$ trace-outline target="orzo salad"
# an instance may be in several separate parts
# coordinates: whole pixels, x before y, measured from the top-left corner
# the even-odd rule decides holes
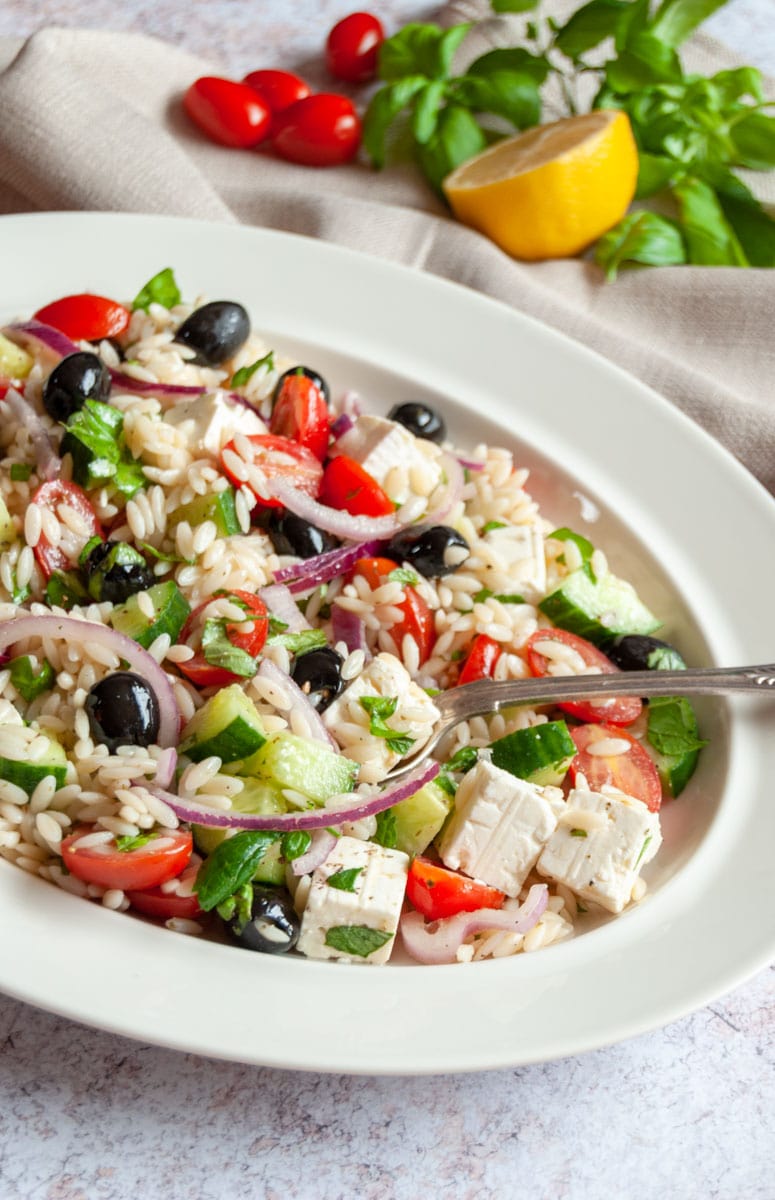
[[[337,394],[315,368],[264,342],[237,300],[182,300],[173,271],[165,267],[129,303],[84,292],[48,301],[34,315],[4,326],[0,341],[0,855],[68,892],[191,934],[226,935],[247,950],[384,964],[398,942],[420,963],[464,962],[531,951],[569,937],[585,912],[619,914],[646,892],[641,872],[661,847],[659,806],[685,787],[703,746],[688,700],[620,698],[509,710],[461,723],[444,745],[444,755],[395,780],[389,772],[428,741],[439,714],[433,699],[443,689],[472,681],[683,666],[678,650],[654,636],[661,624],[587,537],[542,516],[509,449],[481,445],[461,451],[448,440],[444,412],[409,395],[383,417],[352,391]]]

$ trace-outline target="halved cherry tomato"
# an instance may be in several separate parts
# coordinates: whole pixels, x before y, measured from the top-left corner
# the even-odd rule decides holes
[[[353,104],[347,97],[332,93],[317,93],[296,102],[275,116],[272,135],[273,148],[280,157],[298,164],[314,166],[328,166],[349,162],[357,153],[361,138],[361,123]]]
[[[496,665],[502,653],[502,647],[495,640],[484,634],[479,634],[475,638],[458,679],[460,685],[487,678],[493,678]]]
[[[385,37],[383,26],[376,16],[366,12],[355,12],[341,20],[330,30],[326,45],[326,61],[329,70],[336,78],[350,82],[364,82],[373,78],[376,72],[378,52]]]
[[[430,656],[436,637],[433,613],[424,599],[411,585],[403,585],[405,599],[397,606],[404,615],[401,621],[391,627],[389,634],[396,646],[397,652],[401,655],[403,639],[408,634],[417,644],[420,664],[425,663]],[[348,578],[356,574],[363,575],[372,590],[381,585],[398,564],[389,559],[376,557],[358,559],[350,571]]]
[[[16,381],[15,381],[3,376],[4,377],[0,377],[0,399],[4,398],[9,388],[11,387],[23,394],[24,384]]]
[[[321,463],[309,449],[288,438],[275,435],[254,434],[247,437],[253,449],[253,462],[268,479],[285,478],[295,489],[317,498],[324,472]],[[243,482],[222,457],[222,469],[237,489],[243,486]],[[256,504],[268,508],[282,508],[279,501],[262,497],[254,492]],[[230,442],[224,449],[224,454],[228,449],[236,453],[234,443]]]
[[[209,598],[191,612],[181,632],[180,641],[185,644],[198,647],[194,657],[178,664],[180,671],[197,687],[224,686],[240,681],[243,677],[215,663],[210,663],[199,647],[201,638],[202,614],[221,596]],[[240,623],[227,621],[225,628],[226,637],[232,646],[247,653],[251,658],[257,658],[266,642],[269,626],[267,609],[263,601],[256,595],[237,589],[225,594],[245,611],[245,622],[252,623],[252,630],[242,633]]]
[[[329,441],[329,421],[328,408],[322,392],[312,379],[301,370],[284,378],[270,418],[270,429],[272,434],[283,436],[292,440],[307,448],[321,461],[325,458]]]
[[[83,293],[64,297],[45,306],[34,314],[36,319],[59,330],[74,341],[95,341],[120,335],[128,326],[131,315],[128,309],[114,300],[93,294]]]
[[[484,908],[501,909],[505,899],[504,893],[483,883],[458,873],[418,856],[413,860],[408,876],[406,895],[412,905],[430,922],[453,916],[461,912],[469,912]]]
[[[164,920],[171,918],[193,919],[202,912],[196,894],[182,896],[175,893],[168,893],[162,890],[161,885],[141,890],[127,891],[126,896],[133,908],[145,915]],[[196,876],[202,860],[197,854],[193,853],[187,866],[179,877],[181,882],[188,882],[191,878]]]
[[[79,550],[93,537],[98,537],[103,541],[105,536],[95,512],[85,492],[76,483],[53,480],[41,485],[34,493],[32,499],[35,504],[52,513],[59,520],[58,509],[61,504],[65,504],[76,512],[88,528],[88,533],[82,538]],[[34,550],[35,557],[47,579],[56,571],[66,571],[76,565],[78,554],[69,557],[61,545],[52,546],[42,532]]]
[[[126,890],[152,888],[181,874],[190,860],[192,849],[192,834],[182,829],[165,830],[141,847],[124,851],[119,850],[115,841],[84,847],[75,846],[79,839],[96,830],[96,826],[87,825],[79,827],[62,842],[61,848],[64,865],[78,879],[104,887]]]
[[[250,72],[242,82],[255,90],[273,113],[279,113],[297,101],[306,98],[311,92],[309,85],[296,74],[282,70],[263,69]]]
[[[598,791],[605,784],[618,788],[629,796],[643,801],[651,811],[659,811],[662,800],[662,790],[658,772],[653,761],[640,742],[618,726],[609,726],[602,724],[585,724],[571,729],[570,732],[578,751],[569,768],[571,778],[575,781],[578,772],[584,775],[591,790]],[[591,747],[605,739],[620,739],[629,743],[629,748],[623,753],[612,755],[591,753]]]
[[[333,508],[346,511],[353,515],[362,515],[376,517],[391,514],[395,511],[395,506],[376,480],[356,461],[344,455],[340,455],[330,460],[325,469],[320,492],[320,502]]]
[[[527,641],[527,654],[528,664],[533,675],[539,677],[548,675],[549,660],[535,649],[536,644],[547,641],[556,641],[576,651],[586,665],[599,668],[600,674],[619,674],[619,668],[591,643],[563,629],[538,629]],[[590,701],[571,701],[558,704],[559,708],[583,721],[594,722],[603,722],[616,725],[628,725],[637,719],[642,710],[642,703],[639,697],[614,697],[610,700]],[[569,670],[566,674],[574,674]]]
[[[183,96],[183,106],[190,119],[212,140],[222,145],[237,148],[250,148],[265,139],[269,132],[271,121],[270,107],[262,97],[249,85],[218,77],[206,76],[194,81]]]

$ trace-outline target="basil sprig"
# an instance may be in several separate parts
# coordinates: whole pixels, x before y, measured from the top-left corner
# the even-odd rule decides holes
[[[252,879],[256,869],[270,845],[282,838],[279,832],[258,830],[260,831],[243,831],[221,842],[207,858],[198,871],[194,887],[203,911],[211,911],[238,893],[240,889]]]

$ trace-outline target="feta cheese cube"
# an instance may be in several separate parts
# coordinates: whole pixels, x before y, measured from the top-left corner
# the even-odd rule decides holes
[[[543,788],[520,779],[483,759],[461,781],[456,794],[454,812],[444,833],[439,852],[445,865],[471,876],[514,897],[518,896],[526,877],[535,864],[544,846],[557,826],[557,817]]]
[[[313,872],[301,923],[298,950],[309,957],[321,959],[338,958],[346,961],[379,964],[387,962],[393,948],[407,881],[409,856],[402,852],[342,835],[325,862]],[[352,873],[343,879],[340,872]],[[340,876],[332,884],[331,876]],[[385,940],[378,935],[391,935]]]
[[[249,435],[267,433],[267,427],[257,413],[231,400],[222,392],[214,391],[178,403],[165,412],[164,421],[182,430],[191,452],[218,455],[224,447],[238,433]]]
[[[438,450],[434,445],[417,438],[399,423],[378,416],[360,415],[352,428],[337,441],[337,450],[353,458],[384,488],[390,471],[395,467],[402,467],[409,473],[414,466],[433,471],[435,479],[434,486],[441,480],[442,466],[437,460]],[[405,502],[406,494],[389,496],[396,502]]]
[[[512,525],[487,531],[486,542],[496,550],[498,559],[513,585],[513,590],[520,592],[528,603],[536,602],[545,596],[547,584],[544,540],[540,527],[534,525]]]
[[[658,813],[651,812],[643,802],[613,790],[603,793],[574,789],[569,794],[566,808],[555,831],[538,859],[538,873],[566,886],[581,898],[590,900],[615,913],[620,913],[629,902],[641,868],[656,855],[662,840]]]

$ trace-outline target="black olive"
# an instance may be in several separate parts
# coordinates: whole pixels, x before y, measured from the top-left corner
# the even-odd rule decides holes
[[[297,656],[291,674],[295,682],[308,697],[313,706],[319,711],[324,711],[345,687],[340,673],[344,661],[341,655],[331,647],[320,647]]]
[[[109,601],[115,604],[121,604],[131,596],[154,585],[156,578],[141,555],[126,543],[107,541],[95,545],[83,565],[87,576],[89,593],[97,602]]]
[[[291,512],[274,509],[271,513],[268,524],[268,533],[277,554],[284,555],[293,555],[306,559],[336,548],[340,544],[334,537]]]
[[[388,414],[388,418],[402,425],[410,431],[414,436],[439,443],[446,439],[446,425],[441,415],[428,405],[418,402],[407,402],[393,407]]]
[[[467,558],[470,548],[465,538],[454,528],[443,525],[426,526],[411,527],[395,535],[384,551],[386,557],[402,562],[406,561],[422,575],[426,577],[439,577],[455,572],[465,559],[455,553],[450,557],[449,551],[465,550]]]
[[[656,638],[644,635],[622,635],[604,647],[605,653],[614,664],[624,671],[634,671],[652,669],[684,669],[686,664],[680,654],[669,644]]]
[[[243,948],[263,953],[276,954],[286,953],[296,945],[300,931],[300,922],[289,893],[283,889],[262,886],[254,884],[250,918],[245,922],[238,910],[229,926],[234,937]]]
[[[43,388],[43,404],[46,411],[55,421],[64,422],[74,413],[82,409],[87,398],[105,403],[110,395],[111,379],[109,370],[95,353],[79,351],[63,358],[51,372]]]
[[[279,397],[283,384],[286,379],[295,375],[302,375],[310,379],[315,385],[321,393],[327,405],[330,403],[330,390],[325,380],[314,369],[301,365],[286,370],[278,379],[272,394],[272,405],[274,405]]]
[[[150,685],[138,675],[127,671],[119,671],[109,675],[93,686],[86,698],[85,706],[93,739],[97,742],[106,745],[112,754],[121,745],[149,746],[155,742],[159,733],[160,716],[158,700]]]
[[[213,301],[197,309],[185,320],[176,333],[175,340],[188,346],[196,351],[196,362],[206,365],[216,366],[232,357],[248,338],[251,328],[248,313],[241,304],[230,301]]]

